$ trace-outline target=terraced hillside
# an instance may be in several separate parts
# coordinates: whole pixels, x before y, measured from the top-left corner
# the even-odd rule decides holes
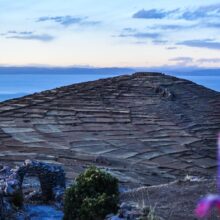
[[[216,92],[195,84],[189,81],[157,73],[136,73],[136,74],[104,79],[91,82],[77,84],[59,88],[0,103],[0,163],[12,163],[16,164],[28,158],[63,164],[69,178],[75,177],[86,165],[93,164],[108,168],[126,184],[135,185],[143,184],[152,185],[170,181],[188,174],[193,175],[206,176],[215,174],[216,158],[216,136],[220,128],[220,93]]]

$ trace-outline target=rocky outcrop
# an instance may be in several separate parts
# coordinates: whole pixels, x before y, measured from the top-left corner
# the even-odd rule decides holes
[[[175,96],[173,93],[166,88],[164,88],[160,86],[155,86],[154,90],[155,88],[155,93],[162,95],[160,96],[162,97],[170,100],[174,100]]]
[[[0,193],[0,220],[4,219],[5,215],[5,208],[3,199],[3,195],[1,191]]]

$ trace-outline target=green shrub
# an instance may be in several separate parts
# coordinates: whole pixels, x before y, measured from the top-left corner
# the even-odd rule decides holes
[[[18,192],[13,195],[12,202],[13,205],[18,208],[22,207],[24,198],[23,197],[23,193],[19,191],[20,192]]]
[[[110,213],[114,213],[117,212],[117,205],[119,201],[118,180],[110,175],[111,174],[106,173],[95,167],[89,167],[84,173],[80,174],[76,180],[76,183],[66,190],[64,201],[64,220],[103,220],[106,215]]]

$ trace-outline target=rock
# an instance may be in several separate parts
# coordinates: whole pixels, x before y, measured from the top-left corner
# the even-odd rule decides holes
[[[15,179],[10,179],[6,180],[4,191],[5,195],[9,196],[13,196],[15,194],[19,191],[21,191],[20,182],[19,180]]]
[[[0,170],[0,175],[7,175],[10,171],[10,167],[9,166],[5,166],[1,168],[3,169]]]
[[[117,215],[109,215],[105,218],[108,220],[139,220],[143,215],[142,209],[141,208],[137,208],[135,203],[132,204],[132,203],[123,202],[120,206],[120,208]]]
[[[160,86],[156,86],[155,89],[155,93],[157,93],[161,95],[161,97],[165,98],[169,100],[173,101],[175,97],[173,93],[166,88],[164,88]]]
[[[110,214],[106,216],[105,220],[125,220],[125,219],[120,217],[120,216],[112,214]]]
[[[105,157],[100,155],[95,158],[95,162],[101,164],[108,166],[112,165],[111,164],[111,162]]]
[[[0,192],[0,220],[3,219],[4,219],[4,212],[5,212],[4,208],[3,197],[3,196]]]
[[[123,218],[121,218],[117,216],[114,216],[109,219],[111,220],[126,220]]]
[[[123,202],[120,206],[120,209],[125,210],[129,210],[129,212],[132,208],[132,206],[127,203]]]
[[[0,220],[7,220],[14,219],[16,218],[11,218],[11,216],[15,214],[17,210],[15,210],[9,200],[3,196],[3,194],[1,191],[0,196]]]
[[[34,192],[31,192],[27,195],[25,195],[25,200],[27,201],[31,201],[31,202],[35,201],[39,201],[40,200],[42,195],[37,191],[32,191]]]

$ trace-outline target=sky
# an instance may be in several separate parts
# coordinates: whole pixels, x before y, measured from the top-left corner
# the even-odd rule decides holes
[[[168,0],[110,0],[108,1],[100,0],[0,0],[0,66],[65,66],[126,67],[182,66],[211,67],[220,67],[220,4],[219,0],[190,0],[192,1],[178,0],[174,1]]]

